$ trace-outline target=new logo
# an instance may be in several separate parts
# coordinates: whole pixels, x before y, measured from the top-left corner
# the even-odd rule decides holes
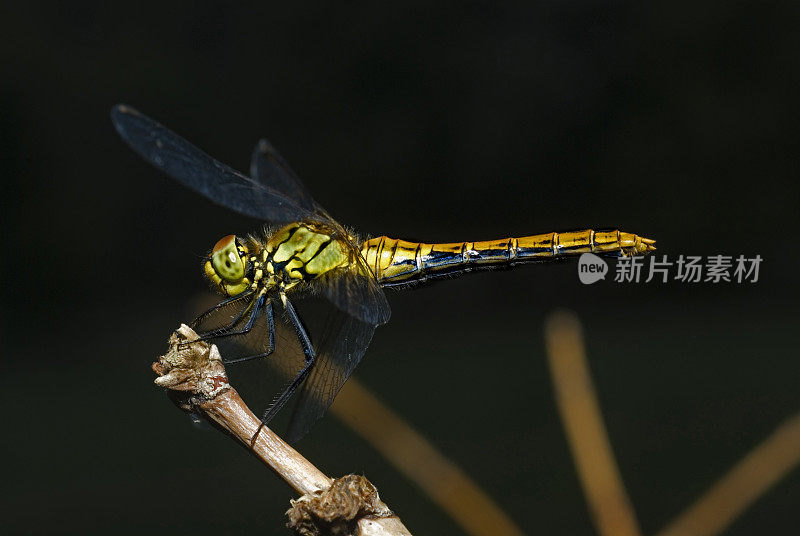
[[[600,257],[591,253],[584,253],[579,257],[578,266],[578,273],[580,281],[584,284],[592,284],[600,280],[605,278],[609,271],[607,263]]]

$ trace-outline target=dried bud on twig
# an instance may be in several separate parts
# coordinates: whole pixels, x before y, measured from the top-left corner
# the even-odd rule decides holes
[[[393,515],[390,509],[380,500],[377,489],[363,476],[348,475],[333,481],[329,489],[321,493],[306,495],[296,500],[291,501],[292,507],[287,513],[289,520],[288,526],[303,536],[318,536],[324,534],[353,534],[355,522],[366,516],[377,517],[387,517]]]

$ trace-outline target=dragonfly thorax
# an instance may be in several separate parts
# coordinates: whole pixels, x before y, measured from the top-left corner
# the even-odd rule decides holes
[[[286,286],[293,286],[303,281],[309,281],[332,270],[349,264],[350,258],[346,244],[333,236],[331,231],[319,225],[307,223],[293,223],[282,227],[268,238],[262,252],[260,266],[255,267],[254,284],[262,278],[267,278],[267,285],[282,284]],[[258,274],[260,269],[264,270],[262,274]]]

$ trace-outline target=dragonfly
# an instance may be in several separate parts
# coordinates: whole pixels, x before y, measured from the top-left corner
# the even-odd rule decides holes
[[[227,235],[218,241],[203,260],[203,271],[209,283],[222,297],[221,301],[198,316],[192,323],[201,340],[238,340],[237,355],[223,362],[236,363],[253,360],[269,360],[287,381],[261,416],[262,426],[268,424],[295,393],[299,394],[286,436],[291,443],[298,441],[324,413],[364,355],[376,328],[390,320],[390,308],[383,288],[408,287],[477,270],[548,261],[590,252],[602,256],[629,256],[646,254],[654,250],[656,241],[615,229],[556,232],[475,242],[422,243],[383,236],[365,239],[342,226],[321,206],[273,146],[263,138],[253,150],[249,177],[218,161],[167,128],[129,106],[119,104],[111,110],[112,123],[123,140],[144,159],[186,187],[231,210],[266,222],[263,230],[247,236]],[[328,305],[321,336],[314,341],[294,304],[310,296],[321,296]]]

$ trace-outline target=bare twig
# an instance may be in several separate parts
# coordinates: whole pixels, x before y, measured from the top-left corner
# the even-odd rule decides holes
[[[339,419],[366,440],[400,471],[414,482],[468,534],[475,536],[515,536],[524,534],[489,496],[482,490],[456,465],[440,453],[422,436],[355,379],[350,378],[338,396],[331,410]]]
[[[204,416],[252,451],[282,478],[304,496],[294,502],[290,517],[291,527],[304,536],[339,533],[343,526],[354,527],[363,535],[410,536],[410,532],[379,498],[376,489],[364,478],[351,475],[333,481],[266,427],[259,429],[260,423],[228,381],[221,358],[216,346],[197,341],[198,337],[188,326],[182,325],[170,339],[170,350],[152,366],[159,376],[154,383],[168,389],[174,401],[186,411]]]
[[[658,536],[676,536],[680,535],[709,536],[721,533],[744,511],[761,496],[800,463],[800,412],[785,421],[768,437],[743,458],[685,511],[660,532]]]
[[[558,406],[571,450],[594,523],[599,533],[605,536],[640,536],[641,532],[614,458],[612,450],[604,424],[586,359],[580,322],[574,314],[567,312],[559,312],[550,316],[545,327],[547,353]]]

